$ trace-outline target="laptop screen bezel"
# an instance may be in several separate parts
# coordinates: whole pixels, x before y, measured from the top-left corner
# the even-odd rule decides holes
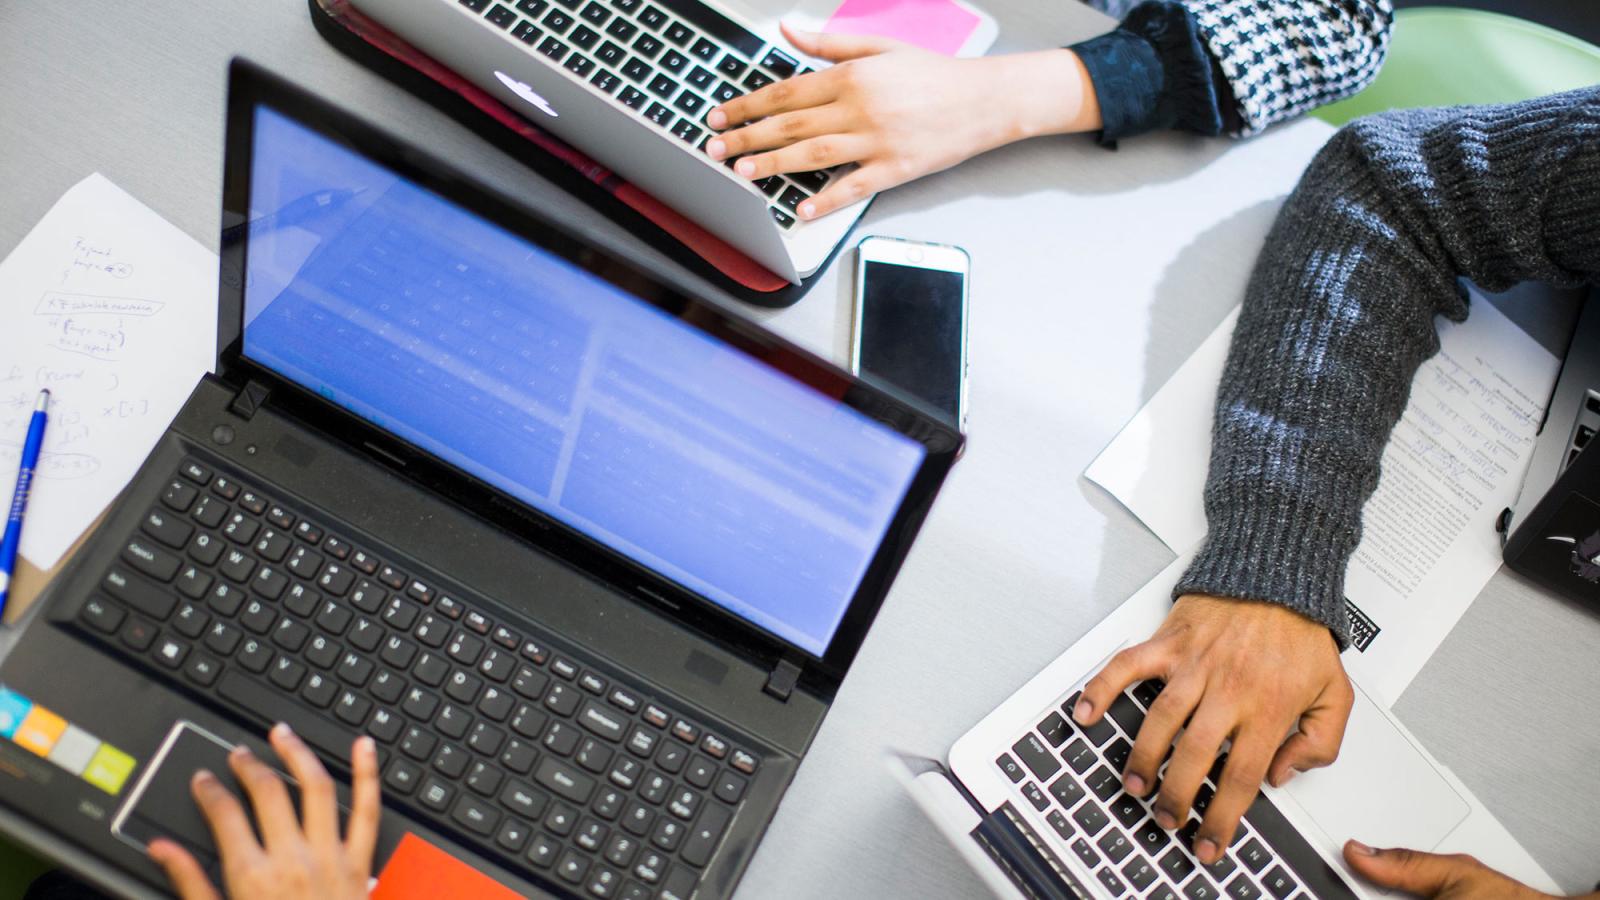
[[[777,336],[713,300],[698,298],[668,275],[646,271],[617,252],[479,184],[448,165],[244,59],[230,64],[220,256],[218,375],[238,387],[252,380],[269,389],[273,408],[395,470],[408,479],[729,648],[768,666],[784,656],[802,662],[802,685],[830,697],[852,662],[964,438],[912,399],[894,395]],[[265,106],[466,209],[702,331],[722,340],[921,444],[927,451],[823,655],[819,656],[767,632],[699,594],[647,568],[606,545],[404,441],[243,355],[242,333],[254,123],[256,107]]]

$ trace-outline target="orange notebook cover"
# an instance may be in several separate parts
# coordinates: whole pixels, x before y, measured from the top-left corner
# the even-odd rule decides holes
[[[379,875],[376,887],[370,892],[370,900],[520,900],[521,895],[416,835],[408,833],[403,838]]]

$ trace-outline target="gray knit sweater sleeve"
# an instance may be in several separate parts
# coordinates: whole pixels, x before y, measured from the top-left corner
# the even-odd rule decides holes
[[[1253,271],[1217,399],[1205,503],[1210,532],[1174,594],[1200,593],[1280,603],[1328,626],[1344,648],[1350,631],[1343,593],[1345,569],[1361,535],[1361,509],[1377,484],[1381,453],[1407,401],[1410,383],[1422,362],[1439,350],[1434,316],[1463,320],[1468,308],[1455,280],[1461,275],[1494,292],[1528,279],[1571,286],[1600,276],[1600,88],[1590,88],[1517,104],[1389,113],[1356,121],[1338,132],[1320,153],[1282,209]]]

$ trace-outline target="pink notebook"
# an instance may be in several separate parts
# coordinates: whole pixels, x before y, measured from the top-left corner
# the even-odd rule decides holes
[[[844,0],[821,30],[831,33],[874,35],[896,39],[936,52],[953,55],[964,46],[981,22],[980,16],[971,10],[950,0]]]

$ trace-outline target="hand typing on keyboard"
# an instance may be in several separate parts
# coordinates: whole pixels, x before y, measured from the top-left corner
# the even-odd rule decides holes
[[[802,53],[839,63],[828,69],[783,80],[717,106],[705,120],[714,130],[743,125],[710,141],[706,149],[715,160],[740,157],[733,171],[756,181],[776,174],[822,169],[851,162],[861,166],[797,207],[801,219],[815,218],[891,187],[943,169],[998,146],[1034,135],[1095,130],[1101,127],[1098,104],[1087,73],[1075,54],[1066,50],[960,60],[892,40],[870,36],[803,32],[784,25],[784,34]]]
[[[197,772],[191,784],[195,799],[211,829],[220,854],[227,896],[241,900],[284,898],[291,900],[356,900],[367,896],[380,812],[380,794],[377,755],[372,737],[360,737],[352,747],[352,789],[348,824],[342,840],[333,782],[313,752],[283,723],[270,731],[270,743],[300,788],[302,813],[298,820],[287,787],[270,768],[241,745],[229,757],[229,766],[250,797],[262,838],[258,841],[241,803],[208,771]],[[210,900],[221,896],[193,855],[172,840],[160,839],[150,842],[148,855],[165,870],[182,900]]]
[[[1196,857],[1208,865],[1220,857],[1264,778],[1281,787],[1297,771],[1329,765],[1336,758],[1353,701],[1352,688],[1339,660],[1337,645],[1326,627],[1276,604],[1194,595],[1179,597],[1161,628],[1149,640],[1121,651],[1086,685],[1072,717],[1082,724],[1095,724],[1125,687],[1154,678],[1167,682],[1148,710],[1125,768],[1123,782],[1128,792],[1143,798],[1159,783],[1155,820],[1169,831],[1183,824],[1225,741],[1231,741],[1228,759],[1193,845]]]

